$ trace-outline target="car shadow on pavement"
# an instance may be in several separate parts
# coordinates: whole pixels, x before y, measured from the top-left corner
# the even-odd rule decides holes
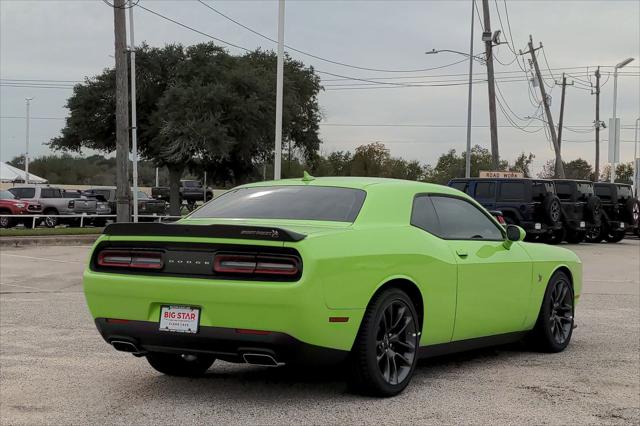
[[[298,398],[303,394],[305,398],[334,398],[336,394],[346,395],[350,394],[345,380],[347,376],[347,365],[313,367],[284,366],[278,367],[265,367],[225,363],[217,361],[202,378],[184,378],[156,375],[149,369],[149,385],[156,386],[161,385],[166,392],[164,397],[183,399],[185,391],[191,393],[190,398],[207,400],[213,395],[225,394],[225,398],[243,399],[253,401],[257,398],[271,400],[281,400],[288,396]],[[516,344],[482,349],[420,360],[416,368],[414,378],[434,376],[447,369],[474,368],[485,362],[508,362],[510,358],[517,357],[524,353],[521,345]],[[354,394],[352,398],[362,398]],[[189,386],[180,386],[188,382]]]

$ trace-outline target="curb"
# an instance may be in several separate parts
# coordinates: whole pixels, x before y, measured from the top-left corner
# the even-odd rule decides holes
[[[17,237],[0,237],[0,248],[12,248],[28,246],[58,246],[81,245],[92,245],[101,234],[91,234],[87,235],[50,236]]]

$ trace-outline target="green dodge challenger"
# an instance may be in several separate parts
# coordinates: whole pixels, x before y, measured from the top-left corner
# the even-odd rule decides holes
[[[102,337],[116,349],[145,357],[153,368],[168,375],[193,376],[203,374],[216,360],[272,366],[291,364],[349,363],[348,380],[354,392],[388,397],[402,391],[409,383],[418,359],[524,339],[540,352],[560,352],[569,344],[574,326],[574,309],[582,288],[581,260],[572,252],[558,247],[522,242],[524,231],[515,225],[504,228],[473,199],[452,188],[425,183],[373,178],[316,178],[306,175],[301,179],[257,183],[237,187],[205,205],[177,223],[111,224],[96,242],[84,275],[84,290],[89,308]]]

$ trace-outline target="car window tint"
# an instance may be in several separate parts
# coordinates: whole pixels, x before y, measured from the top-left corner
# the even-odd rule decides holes
[[[452,187],[463,192],[466,192],[468,186],[468,182],[462,181],[455,181],[450,184],[451,188]]]
[[[108,190],[95,190],[95,193],[102,196],[106,199],[108,200],[110,197],[110,191]]]
[[[254,187],[244,188],[229,191],[194,212],[190,218],[235,218],[258,219],[284,219],[353,222],[357,216],[364,202],[366,194],[363,190],[348,188],[293,185],[289,186]]]
[[[414,199],[411,218],[411,225],[415,226],[435,235],[440,235],[440,231],[438,218],[432,203],[430,197],[425,195],[426,196],[419,196]]]
[[[141,199],[148,199],[149,197],[146,193],[142,191],[138,191],[138,198]]]
[[[604,200],[610,200],[611,198],[611,191],[610,187],[598,185],[599,186],[595,186],[594,190],[596,195],[600,198]]]
[[[556,182],[556,188],[557,196],[562,200],[571,200],[572,192],[571,184],[567,182]]]
[[[551,184],[547,184],[543,182],[532,182],[532,197],[534,201],[542,202],[546,196],[548,192],[553,192],[553,189],[549,190],[549,185],[552,188]]]
[[[7,191],[0,191],[0,199],[14,199],[15,197],[11,192]]]
[[[476,184],[474,197],[477,199],[494,199],[495,195],[495,182],[478,182]]]
[[[524,200],[525,194],[525,186],[523,182],[500,182],[500,200],[505,201],[519,201]]]
[[[59,189],[51,188],[42,188],[41,191],[41,198],[62,198],[62,194],[60,190]]]
[[[594,193],[593,184],[589,183],[577,183],[577,188],[579,196],[579,200],[582,201],[587,201],[590,196],[594,195]]]
[[[35,188],[13,188],[9,190],[9,191],[13,193],[16,197],[21,198],[34,198],[35,196]]]
[[[459,239],[464,240],[473,239],[496,240],[503,240],[503,234],[495,223],[483,212],[479,208],[467,201],[453,197],[433,196],[431,197],[439,222],[439,227],[440,236],[447,239]]]

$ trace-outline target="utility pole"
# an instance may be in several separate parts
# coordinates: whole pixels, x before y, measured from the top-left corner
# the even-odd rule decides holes
[[[473,50],[474,32],[474,27],[475,17],[474,13],[475,7],[475,0],[472,0],[471,5],[471,19],[470,40],[469,63],[469,74],[467,116],[466,152],[465,159],[465,177],[470,179],[471,167],[471,131],[472,109],[472,98],[473,88],[472,84],[473,68],[474,54]]]
[[[530,34],[530,39],[528,44],[529,48],[529,51],[524,53],[530,53],[539,85],[543,104],[545,111],[551,137],[554,148],[556,158],[555,159],[555,173],[556,177],[563,178],[565,177],[564,169],[561,156],[560,148],[557,137],[555,128],[553,122],[553,118],[550,110],[549,99],[546,93],[544,81],[541,75],[535,52],[537,50],[542,48],[542,44],[537,48],[533,48],[532,36]]]
[[[114,0],[114,7],[115,58],[116,74],[116,188],[117,222],[130,222],[130,189],[128,169],[129,153],[129,143],[128,126],[129,122],[128,99],[128,85],[126,31],[126,19],[125,10],[126,0]]]
[[[284,41],[285,0],[279,0],[278,7],[278,39],[277,62],[276,111],[275,136],[274,180],[281,179],[282,145],[282,126],[283,92]]]
[[[25,163],[25,184],[29,184],[30,177],[29,174],[29,154],[30,132],[30,102],[34,98],[25,98],[26,106],[26,140]]]
[[[563,123],[564,111],[565,99],[566,85],[572,85],[575,83],[567,84],[566,81],[566,77],[564,72],[562,75],[562,83],[556,82],[556,84],[562,84],[561,101],[559,118],[558,129],[558,136],[557,134],[558,141],[558,146],[561,151],[562,135]]]
[[[498,170],[499,166],[499,153],[497,127],[496,104],[493,59],[492,53],[493,41],[490,25],[490,17],[489,4],[488,0],[482,0],[483,8],[484,31],[481,39],[485,42],[485,56],[487,69],[488,87],[489,103],[490,125],[491,148],[492,160],[492,166],[494,170]]]
[[[600,152],[600,130],[601,126],[600,115],[600,77],[601,75],[598,67],[595,73],[596,81],[596,88],[595,92],[596,98],[595,123],[595,181],[599,181],[600,171],[599,172]]]
[[[137,136],[137,116],[136,93],[136,71],[135,52],[134,21],[133,8],[135,5],[133,0],[129,0],[129,13],[130,35],[130,42],[131,94],[131,127],[132,149],[132,167],[133,189],[133,221],[138,223],[138,159]]]

